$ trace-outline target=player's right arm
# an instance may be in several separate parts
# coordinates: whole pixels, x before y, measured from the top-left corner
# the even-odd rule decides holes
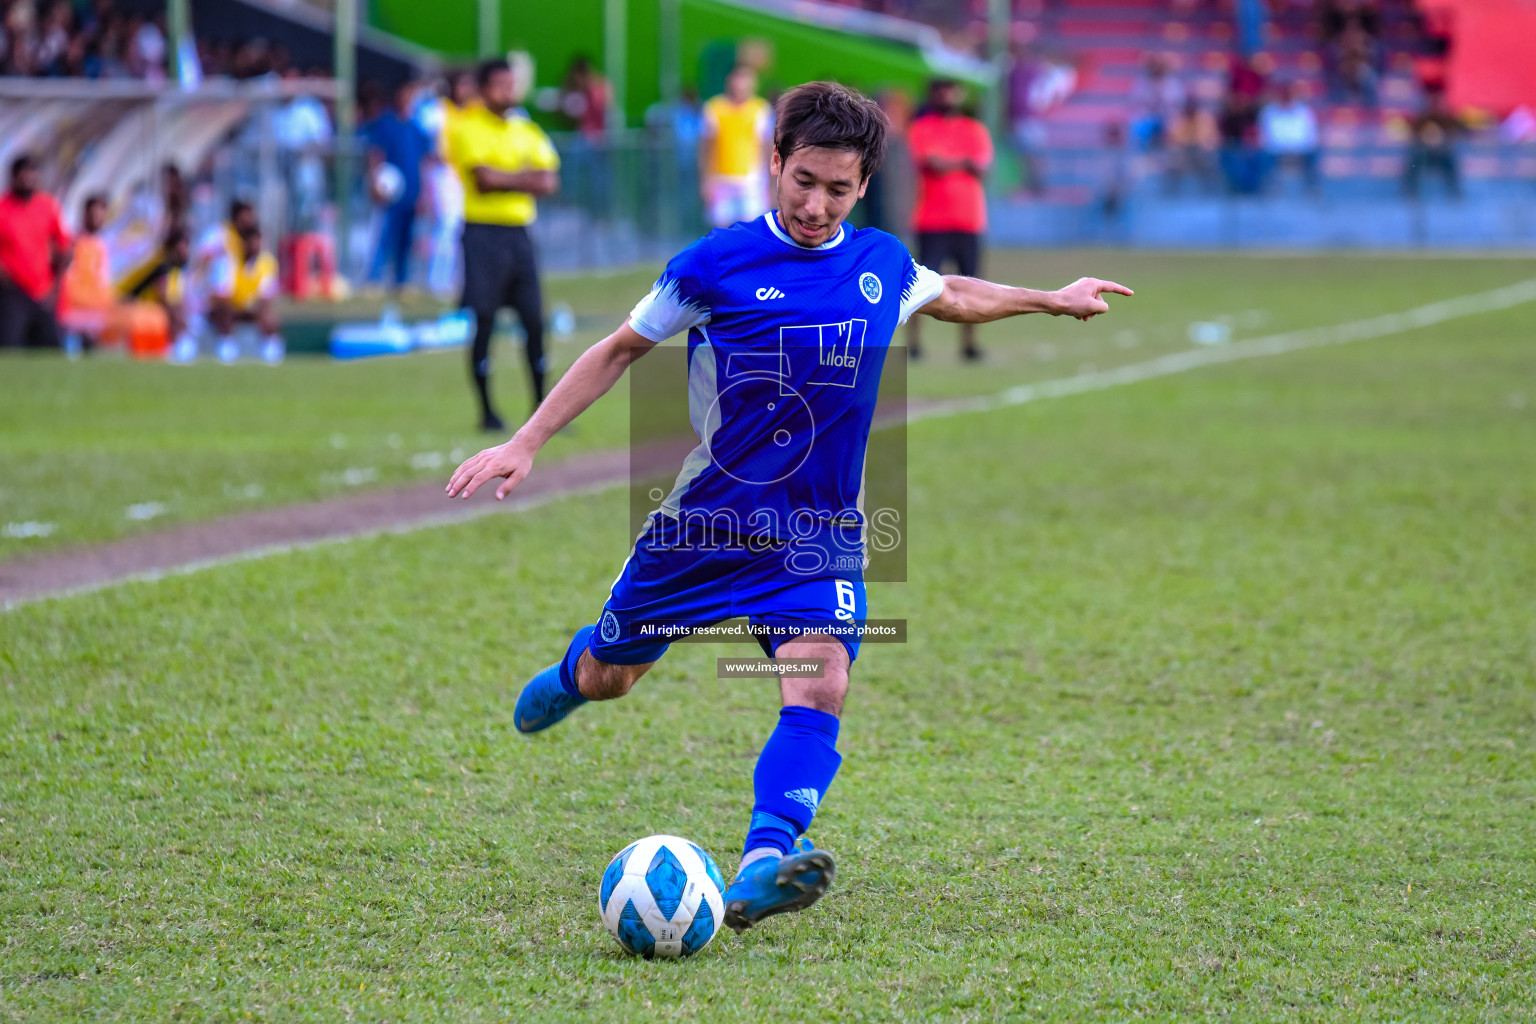
[[[637,304],[619,329],[580,356],[524,426],[505,444],[480,452],[457,468],[446,489],[448,496],[468,498],[490,479],[505,478],[496,491],[497,500],[506,497],[528,473],[538,452],[553,434],[565,427],[610,389],[633,362],[665,339],[709,323],[714,274],[708,236],[692,244],[672,259],[648,295]]]
[[[616,384],[628,367],[657,344],[638,333],[627,320],[619,329],[584,352],[563,376],[527,422],[504,444],[483,450],[460,465],[446,487],[447,496],[467,498],[491,479],[505,478],[494,494],[497,500],[503,499],[528,475],[537,454],[550,437],[574,420]]]

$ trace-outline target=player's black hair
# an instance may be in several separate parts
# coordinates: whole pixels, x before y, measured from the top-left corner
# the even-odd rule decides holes
[[[85,199],[83,205],[83,209],[88,209],[94,205],[108,206],[109,202],[107,195],[103,193],[97,192],[88,195]]]
[[[10,175],[13,179],[24,170],[31,169],[36,167],[36,159],[29,153],[23,153],[12,160],[10,167]]]
[[[239,219],[242,214],[254,212],[254,207],[250,202],[245,200],[237,199],[231,202],[229,209],[229,221],[233,222]]]
[[[859,153],[862,177],[866,179],[883,165],[888,148],[889,120],[883,110],[871,99],[852,89],[835,82],[819,81],[799,86],[786,92],[777,103],[774,148],[785,163],[794,152],[805,147],[821,147]]]
[[[174,225],[167,230],[162,243],[162,250],[169,252],[190,239],[186,228],[179,225]]]
[[[483,90],[487,85],[491,77],[498,72],[511,72],[510,64],[504,59],[492,59],[479,64],[476,74],[476,79],[478,87]]]

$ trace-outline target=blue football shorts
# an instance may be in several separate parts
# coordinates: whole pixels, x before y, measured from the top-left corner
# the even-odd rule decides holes
[[[862,543],[857,527],[826,527],[815,536],[780,542],[751,544],[735,536],[712,536],[697,528],[687,537],[674,518],[653,512],[613,586],[588,646],[594,658],[610,664],[631,665],[658,661],[678,636],[732,619],[746,618],[764,652],[773,657],[780,645],[803,633],[828,633],[843,642],[852,663],[860,649],[859,630],[867,615]]]

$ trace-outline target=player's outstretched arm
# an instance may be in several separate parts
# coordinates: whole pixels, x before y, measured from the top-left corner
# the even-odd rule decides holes
[[[917,311],[943,321],[963,323],[983,323],[1029,313],[1047,313],[1053,315],[1068,315],[1084,321],[1108,311],[1108,303],[1101,297],[1105,292],[1133,296],[1132,290],[1114,282],[1093,278],[1082,278],[1059,290],[1045,291],[1007,286],[970,277],[944,276],[944,291]]]
[[[654,347],[655,343],[637,333],[626,320],[619,329],[584,352],[561,378],[530,419],[505,443],[482,451],[463,462],[454,473],[446,488],[447,496],[467,499],[490,479],[505,478],[494,495],[500,501],[527,476],[537,454],[549,438],[572,421],[613,387],[632,363]]]

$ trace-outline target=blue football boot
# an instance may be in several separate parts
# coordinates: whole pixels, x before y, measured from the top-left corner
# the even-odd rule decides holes
[[[562,720],[572,711],[588,701],[585,697],[570,695],[560,681],[560,665],[556,664],[538,673],[523,689],[515,705],[514,724],[521,733],[530,734],[543,730]]]
[[[826,851],[814,848],[805,840],[802,849],[793,851],[781,858],[766,856],[753,861],[740,869],[724,894],[724,923],[738,933],[773,915],[805,909],[817,901],[829,888],[836,873],[832,856]]]

